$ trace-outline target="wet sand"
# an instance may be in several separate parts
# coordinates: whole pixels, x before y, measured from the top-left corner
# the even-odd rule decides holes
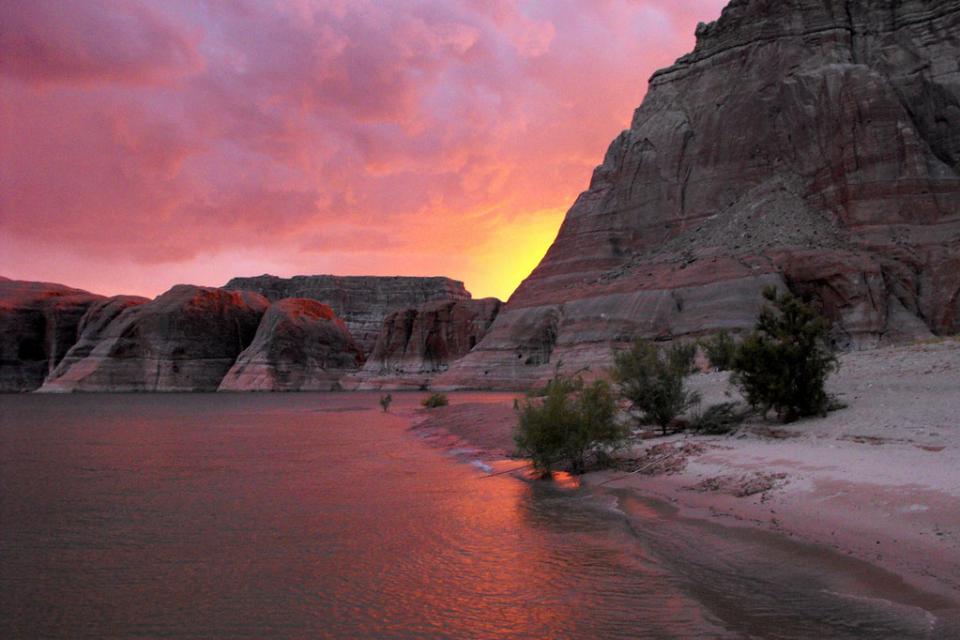
[[[788,425],[754,419],[733,436],[711,437],[680,434],[636,442],[624,455],[639,460],[636,472],[604,471],[585,475],[583,485],[635,498],[633,506],[659,501],[675,511],[678,517],[729,527],[734,526],[831,551],[882,570],[894,584],[902,578],[906,585],[941,596],[946,617],[960,616],[960,342],[950,340],[843,355],[840,371],[831,378],[829,388],[850,406],[825,418],[807,420]],[[430,442],[496,459],[512,452],[512,431],[516,422],[512,400],[520,394],[491,394],[481,403],[473,393],[463,404],[452,394],[449,408],[411,413],[415,431]],[[704,394],[704,407],[736,397],[722,372],[692,376],[690,384]]]

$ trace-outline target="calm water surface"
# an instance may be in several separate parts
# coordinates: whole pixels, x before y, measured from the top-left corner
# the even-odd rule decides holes
[[[885,573],[829,554],[765,536],[686,521],[633,497],[521,480],[511,476],[486,477],[479,465],[420,443],[400,417],[379,412],[376,394],[0,396],[0,638],[818,638],[939,638],[954,634],[939,598],[912,591]],[[392,413],[410,412],[420,396],[396,394]],[[490,400],[493,395],[451,395],[452,402]]]

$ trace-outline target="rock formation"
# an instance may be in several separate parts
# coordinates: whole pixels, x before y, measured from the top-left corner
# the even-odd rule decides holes
[[[451,364],[465,355],[482,340],[500,310],[502,302],[494,298],[487,299],[431,302],[416,309],[408,309],[391,313],[384,321],[375,346],[362,371],[356,378],[359,382],[359,388],[381,388],[426,385],[432,376],[447,369]]]
[[[54,369],[77,339],[78,329],[87,310],[104,297],[57,284],[11,280],[0,276],[0,392],[29,391],[39,388],[45,377]]]
[[[338,318],[343,320],[354,339],[366,355],[372,352],[384,318],[393,311],[416,307],[431,301],[467,300],[471,297],[462,283],[445,277],[386,277],[364,276],[297,276],[289,279],[264,274],[262,276],[233,278],[224,288],[258,292],[273,301],[289,298],[308,298],[329,305]]]
[[[331,390],[339,388],[339,380],[344,374],[357,370],[363,363],[363,354],[352,338],[344,323],[336,317],[330,307],[314,300],[298,298],[289,298],[273,303],[263,317],[252,343],[241,353],[220,384],[220,391],[270,391]]]
[[[119,312],[104,328],[93,317],[87,328],[91,335],[91,342],[81,340],[65,358],[65,365],[46,381],[42,390],[52,392],[79,391],[214,391],[241,352],[250,344],[270,303],[258,293],[183,285],[178,285],[147,304],[128,300],[116,300],[104,306],[100,318],[105,321],[112,312]],[[99,339],[92,339],[95,331]]]
[[[41,392],[55,392],[67,390],[61,380],[83,377],[82,370],[86,367],[94,366],[98,360],[87,358],[104,338],[108,327],[126,309],[148,303],[150,299],[134,296],[117,296],[100,300],[91,305],[81,320],[78,329],[78,338],[41,387]],[[69,369],[74,369],[69,377],[65,378],[66,374]]]
[[[765,285],[783,286],[814,300],[833,321],[837,343],[848,348],[868,347],[886,341],[960,330],[960,0],[733,0],[716,23],[698,26],[695,50],[652,77],[649,89],[630,126],[611,145],[589,186],[574,203],[544,260],[514,294],[479,347],[434,381],[437,386],[522,387],[548,375],[560,361],[567,370],[610,363],[610,350],[638,335],[666,339],[752,326]]]

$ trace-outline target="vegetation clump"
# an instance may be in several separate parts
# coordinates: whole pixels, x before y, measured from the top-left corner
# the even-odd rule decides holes
[[[772,408],[783,422],[790,422],[806,416],[825,415],[832,401],[824,389],[826,379],[837,367],[837,359],[827,341],[828,323],[813,308],[789,293],[781,293],[769,286],[762,294],[771,305],[764,305],[753,332],[747,336],[738,349],[733,366],[732,381],[739,386],[750,405],[765,416]]]
[[[587,458],[592,453],[605,458],[609,451],[622,445],[629,434],[629,429],[616,421],[617,408],[615,395],[607,382],[598,380],[586,386],[580,377],[572,378],[558,375],[547,384],[542,398],[528,398],[518,405],[519,421],[513,437],[520,453],[530,458],[535,470],[548,476],[556,465],[566,463],[574,474],[586,471]]]
[[[422,406],[429,409],[447,406],[449,402],[447,395],[442,393],[433,393],[421,402]]]
[[[641,420],[661,427],[663,434],[667,433],[667,428],[674,419],[699,401],[699,394],[685,389],[685,379],[692,371],[695,346],[675,343],[666,349],[660,349],[648,341],[639,338],[630,349],[616,354],[613,377],[620,387],[621,395],[630,402],[633,408],[641,412]]]
[[[735,361],[737,350],[737,345],[730,333],[725,330],[721,330],[720,332],[709,338],[702,340],[700,343],[710,362],[710,365],[719,371],[726,371],[731,369]]]
[[[723,435],[731,433],[737,429],[750,414],[750,410],[743,407],[737,402],[726,402],[710,406],[707,410],[692,420],[690,426],[692,431],[708,435]]]

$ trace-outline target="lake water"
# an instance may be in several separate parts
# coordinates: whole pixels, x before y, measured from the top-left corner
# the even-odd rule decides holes
[[[66,396],[0,395],[0,638],[938,638],[954,632],[937,614],[939,599],[910,590],[888,574],[826,552],[762,535],[684,520],[636,497],[503,476],[487,477],[480,463],[428,446],[407,429],[407,420],[380,412],[376,394],[253,394],[105,395]],[[396,394],[391,413],[410,413],[421,395]],[[496,396],[451,394],[451,402],[482,401]]]

